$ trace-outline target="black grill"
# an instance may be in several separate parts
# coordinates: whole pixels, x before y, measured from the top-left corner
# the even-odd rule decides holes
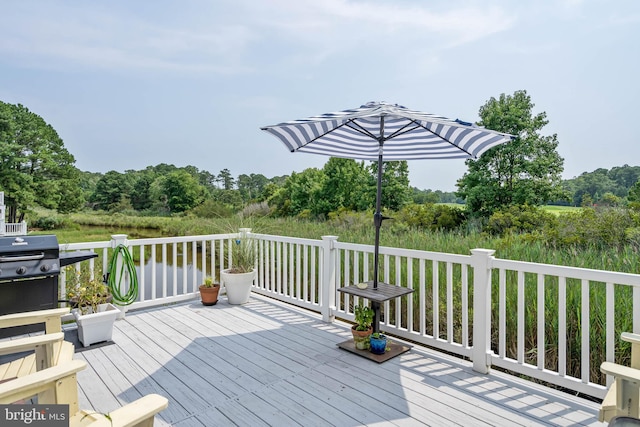
[[[61,267],[95,257],[96,253],[89,251],[79,251],[60,254],[58,242],[56,235],[39,235],[35,236],[0,237],[0,315],[55,308],[58,306],[58,298],[59,276]],[[26,327],[7,328],[0,331],[0,338],[44,330],[43,324]]]

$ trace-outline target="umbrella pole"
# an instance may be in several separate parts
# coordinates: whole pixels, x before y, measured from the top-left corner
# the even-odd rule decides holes
[[[383,160],[384,128],[384,121],[385,117],[383,114],[380,118],[380,134],[378,139],[379,145],[377,177],[376,209],[374,216],[375,233],[374,254],[374,273],[373,286],[374,290],[377,290],[378,284],[379,258],[379,246],[380,230],[383,219],[381,212],[382,182]]]
[[[379,252],[379,246],[380,230],[383,219],[381,212],[381,195],[382,173],[382,169],[383,165],[382,160],[382,142],[381,140],[380,151],[378,162],[377,187],[376,206],[376,211],[374,215],[375,233],[374,258],[374,270],[373,287],[374,291],[378,289]],[[380,325],[380,303],[376,301],[371,301],[372,307],[374,312],[373,327],[373,332],[378,334]]]
[[[382,224],[381,203],[381,198],[382,170],[383,166],[382,159],[382,147],[381,145],[378,161],[377,187],[376,206],[376,210],[374,214],[375,235],[374,252],[374,269],[373,288],[377,289],[378,282],[379,260],[379,251],[380,229]]]

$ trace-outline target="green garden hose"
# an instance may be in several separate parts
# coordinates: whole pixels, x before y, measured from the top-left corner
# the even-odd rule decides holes
[[[111,292],[114,301],[120,305],[128,305],[134,302],[138,296],[138,280],[135,265],[132,256],[125,245],[118,245],[115,249],[111,257],[107,272],[107,284]],[[125,267],[130,280],[127,292],[123,296],[122,291],[122,282],[125,275]],[[118,255],[122,255],[122,264],[118,275],[113,273],[117,269]]]

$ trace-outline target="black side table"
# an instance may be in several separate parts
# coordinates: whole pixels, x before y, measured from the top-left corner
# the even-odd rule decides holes
[[[388,300],[412,293],[413,289],[405,288],[407,287],[396,286],[381,282],[377,282],[377,288],[373,288],[373,281],[368,281],[366,289],[361,289],[354,285],[338,288],[338,291],[370,300],[372,308],[374,312],[373,331],[375,333],[380,331],[380,304]],[[360,350],[356,348],[352,338],[349,340],[338,344],[338,347],[380,363],[390,359],[409,350],[411,346],[403,344],[387,339],[387,347],[390,349],[382,355],[376,355],[367,350]]]

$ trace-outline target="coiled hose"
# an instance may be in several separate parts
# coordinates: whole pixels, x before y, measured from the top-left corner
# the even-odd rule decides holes
[[[138,278],[133,258],[125,245],[120,244],[115,249],[110,260],[107,271],[107,284],[111,292],[114,301],[120,305],[129,305],[137,299],[138,295]],[[123,296],[122,287],[122,282],[125,275],[125,268],[130,280],[127,292]],[[117,270],[118,255],[122,255],[122,264],[120,268],[119,274],[112,274]]]

